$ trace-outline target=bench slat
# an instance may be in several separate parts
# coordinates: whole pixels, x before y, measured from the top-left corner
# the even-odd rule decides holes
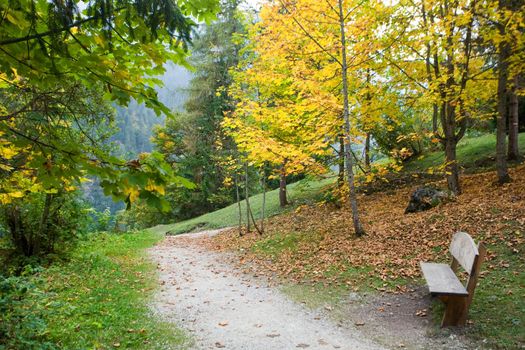
[[[423,273],[428,285],[430,293],[436,295],[445,295],[468,296],[468,292],[451,269],[449,265],[446,264],[430,263],[421,262],[420,265]]]
[[[477,255],[479,254],[477,247],[471,236],[464,232],[457,232],[453,237],[450,246],[450,252],[451,254],[465,270],[469,275],[472,273],[473,265]]]

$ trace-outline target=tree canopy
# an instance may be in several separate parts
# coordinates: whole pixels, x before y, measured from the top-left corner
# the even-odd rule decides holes
[[[189,184],[184,179],[175,176],[160,154],[142,154],[136,160],[125,161],[116,157],[107,143],[107,134],[113,127],[112,111],[107,102],[125,105],[133,99],[160,113],[170,114],[169,109],[159,102],[154,87],[162,82],[157,76],[165,71],[164,65],[169,61],[185,66],[192,32],[198,21],[213,19],[219,5],[214,1],[130,0],[58,1],[4,1],[0,6],[0,128],[2,185],[0,190],[5,202],[23,196],[28,189],[21,177],[33,184],[40,184],[38,190],[55,191],[56,186],[77,185],[87,174],[99,177],[105,193],[130,203],[140,196],[160,207],[166,208],[167,202],[161,198],[168,183]]]

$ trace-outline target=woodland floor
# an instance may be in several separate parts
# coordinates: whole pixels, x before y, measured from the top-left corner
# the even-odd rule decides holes
[[[457,335],[436,337],[428,337],[432,327],[427,321],[415,316],[416,310],[429,307],[430,300],[417,290],[399,295],[382,294],[371,297],[361,294],[350,295],[343,306],[336,311],[327,305],[313,309],[291,299],[280,291],[279,284],[269,277],[241,271],[236,263],[238,255],[211,251],[207,245],[220,230],[168,237],[149,251],[159,270],[161,287],[152,305],[153,309],[164,319],[175,323],[186,330],[194,338],[193,349],[294,349],[298,348],[321,349],[396,349],[400,348],[417,349],[464,349],[468,348]],[[376,310],[382,307],[390,309],[386,314]]]
[[[165,317],[186,329],[194,336],[196,349],[222,348],[237,349],[286,349],[301,348],[324,349],[332,348],[353,349],[525,349],[525,297],[525,165],[510,170],[514,182],[501,186],[497,185],[495,172],[489,172],[462,176],[463,193],[453,200],[425,212],[404,215],[410,193],[418,186],[435,180],[417,177],[400,188],[396,185],[382,187],[380,192],[359,195],[361,218],[367,233],[364,237],[356,238],[352,231],[350,210],[346,207],[338,208],[331,202],[300,206],[293,211],[266,220],[264,236],[251,232],[240,237],[237,228],[168,237],[150,252],[158,263],[162,287],[153,306]],[[488,251],[470,313],[467,327],[453,330],[440,330],[438,324],[443,312],[441,305],[430,300],[419,270],[419,261],[449,261],[448,248],[452,235],[458,231],[465,231],[486,244]],[[444,181],[438,181],[431,184],[444,188]]]
[[[494,171],[461,176],[463,193],[455,199],[425,212],[404,214],[411,192],[423,183],[445,188],[445,181],[425,180],[417,176],[403,186],[384,186],[381,191],[370,194],[360,194],[358,199],[361,217],[367,235],[358,239],[353,233],[351,213],[348,207],[337,208],[332,203],[299,206],[297,210],[267,219],[264,236],[253,232],[240,237],[237,229],[226,230],[211,238],[204,239],[203,243],[208,249],[235,254],[237,268],[247,273],[262,275],[277,281],[287,281],[291,286],[289,294],[316,307],[327,302],[345,318],[356,315],[356,322],[361,323],[359,314],[366,316],[366,324],[360,328],[378,340],[401,334],[402,345],[408,345],[412,336],[417,345],[417,333],[436,338],[465,336],[473,345],[469,348],[500,349],[525,349],[525,253],[525,166],[521,165],[509,171],[514,182],[501,186],[497,185]],[[452,235],[459,230],[467,232],[477,241],[483,241],[488,249],[487,259],[482,266],[481,276],[471,309],[467,327],[458,331],[439,330],[439,320],[443,312],[440,303],[430,303],[419,269],[419,261],[450,262],[448,248]],[[348,301],[352,292],[360,298],[360,302]],[[402,332],[414,326],[418,331]],[[430,325],[426,329],[418,326],[425,323]],[[384,331],[377,332],[376,327],[384,327]]]
[[[452,201],[423,212],[404,214],[410,195],[422,182],[418,177],[410,184],[402,188],[387,188],[369,195],[360,194],[358,200],[361,220],[366,232],[365,236],[358,238],[353,233],[351,213],[348,207],[337,208],[331,203],[300,206],[293,212],[270,218],[265,225],[265,234],[261,236],[255,232],[239,237],[237,229],[226,230],[206,242],[210,249],[221,251],[235,251],[240,253],[240,262],[255,262],[246,266],[260,273],[270,273],[289,278],[297,282],[308,280],[334,284],[345,284],[359,290],[363,285],[363,279],[369,277],[382,279],[384,286],[371,286],[380,291],[393,288],[401,291],[405,289],[402,284],[395,286],[395,281],[405,281],[420,277],[419,261],[447,261],[451,236],[458,231],[468,232],[476,241],[483,240],[489,248],[484,274],[488,274],[491,270],[509,267],[497,259],[498,254],[490,247],[503,243],[517,255],[525,245],[525,165],[509,170],[514,182],[501,186],[497,185],[495,172],[462,176],[462,194]],[[423,182],[446,189],[445,181]],[[348,274],[353,269],[359,273]],[[494,265],[493,260],[502,266]]]

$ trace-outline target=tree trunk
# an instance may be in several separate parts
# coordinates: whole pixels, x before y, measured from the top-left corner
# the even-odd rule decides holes
[[[425,63],[427,78],[427,82],[430,88],[433,81],[431,59],[433,47],[430,42],[427,41],[426,46],[426,50]],[[437,103],[433,103],[432,124],[432,129],[434,136],[439,137],[438,127],[439,107]],[[427,18],[427,14],[424,1],[421,2],[422,10],[422,15],[424,26],[424,28],[428,28]],[[439,69],[437,66],[433,72],[439,77]],[[432,15],[429,21],[433,23],[433,19]],[[433,64],[437,64],[437,60],[436,62]]]
[[[456,151],[457,143],[455,139],[447,137],[445,143],[446,167],[445,167],[447,183],[448,189],[452,192],[457,195],[461,193],[461,190],[459,178],[459,169],[457,160]]]
[[[441,118],[444,137],[443,141],[445,148],[445,170],[448,188],[453,193],[457,195],[461,194],[461,188],[459,178],[459,168],[457,160],[456,149],[458,141],[463,136],[466,126],[466,116],[463,115],[462,102],[462,98],[457,99],[453,92],[457,82],[455,77],[457,73],[454,62],[455,52],[453,40],[454,26],[453,20],[449,25],[446,38],[446,59],[444,63],[447,77],[445,84],[441,91],[442,104],[441,107]],[[460,69],[461,78],[460,87],[467,83],[468,75],[468,67],[469,51],[468,46],[470,42],[470,32],[468,32],[464,42],[466,63],[464,61],[462,70]],[[458,122],[456,105],[459,107],[459,122],[461,125],[461,131],[456,135],[456,129]],[[448,15],[448,9],[445,14]]]
[[[31,245],[29,243],[25,234],[24,233],[24,229],[20,215],[20,208],[15,205],[7,208],[6,209],[7,225],[9,229],[11,240],[16,249],[24,255],[28,257],[32,255]]]
[[[285,175],[281,173],[280,175],[279,190],[279,198],[280,206],[282,207],[286,207],[284,206],[288,205],[287,196],[286,181],[286,177]]]
[[[250,207],[249,212],[250,216],[254,227],[259,234],[262,235],[262,231],[260,229],[257,225],[256,221],[253,215],[253,212]]]
[[[248,176],[248,166],[246,162],[245,165],[245,193],[246,211],[246,215],[247,223],[246,228],[247,226],[247,232],[250,232],[251,228],[250,223],[250,209],[249,198],[249,194],[248,183],[249,185]]]
[[[345,161],[349,191],[349,200],[351,205],[354,230],[357,236],[361,236],[365,234],[360,222],[359,218],[356,194],[355,189],[353,167],[353,161],[351,153],[350,122],[349,114],[348,85],[346,53],[345,17],[343,10],[343,0],[338,0],[339,18],[340,25],[341,45],[342,86],[343,102],[343,111],[345,138]]]
[[[286,176],[285,168],[286,166],[286,161],[284,161],[280,171],[279,192],[279,198],[280,206],[282,207],[286,207],[284,206],[288,205],[287,197]]]
[[[511,181],[508,171],[506,149],[506,130],[507,126],[508,100],[508,91],[507,87],[508,81],[508,59],[510,55],[510,49],[509,44],[503,41],[499,45],[498,79],[497,96],[497,108],[498,112],[497,119],[496,146],[496,165],[498,181],[501,184]],[[499,0],[499,6],[500,10],[504,10],[506,5],[504,0]],[[501,35],[505,36],[505,28],[500,24],[499,30]]]
[[[264,166],[263,171],[262,181],[263,193],[263,198],[261,212],[261,216],[260,233],[263,234],[264,232],[265,211],[266,199],[266,169]]]
[[[370,133],[367,133],[366,135],[364,152],[365,154],[365,167],[367,171],[370,171],[371,164],[370,157]]]
[[[344,172],[345,165],[344,136],[345,135],[340,135],[339,140],[339,152],[338,157],[339,155],[338,164],[338,187],[340,190],[344,186],[344,182],[345,170]]]
[[[509,128],[508,135],[509,133],[508,155],[507,154],[508,160],[516,160],[520,158],[519,151],[518,137],[519,129],[519,105],[517,92],[518,88],[518,76],[516,75],[514,79],[512,90],[510,91],[509,102]]]
[[[239,221],[238,228],[239,232],[239,236],[241,236],[243,235],[242,230],[242,211],[240,198],[239,185],[239,177],[238,173],[236,173],[234,179],[236,191],[236,198],[238,206]]]
[[[31,237],[30,241],[33,246],[33,253],[36,254],[39,252],[43,238],[46,234],[48,223],[49,215],[53,197],[53,195],[48,193],[45,198],[44,206],[41,218],[39,225],[39,229],[37,233]],[[51,251],[53,246],[46,247]],[[53,244],[52,240],[50,238],[50,244]]]

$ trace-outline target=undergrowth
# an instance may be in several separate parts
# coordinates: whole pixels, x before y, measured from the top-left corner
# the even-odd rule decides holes
[[[16,306],[15,318],[11,317],[10,324],[18,329],[10,338],[5,339],[0,349],[112,349],[116,348],[133,349],[181,349],[187,344],[187,340],[182,332],[153,317],[147,305],[155,289],[156,281],[154,267],[145,255],[145,249],[151,246],[162,237],[156,233],[147,231],[138,233],[93,235],[91,239],[84,241],[68,256],[67,261],[57,262],[46,269],[42,269],[24,278],[30,286],[18,292],[20,305]],[[18,325],[12,322],[18,320]]]

